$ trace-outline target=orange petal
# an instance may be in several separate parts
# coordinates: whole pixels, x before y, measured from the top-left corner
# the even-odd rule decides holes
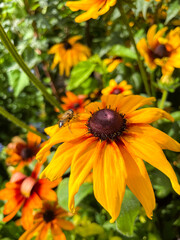
[[[170,180],[172,184],[172,186],[177,193],[180,194],[180,186],[177,179],[176,175],[171,165],[166,158],[163,152],[159,146],[154,140],[153,142],[153,138],[148,138],[148,136],[142,137],[139,136],[135,138],[131,138],[125,137],[125,142],[123,139],[124,144],[125,144],[127,149],[131,151],[135,156],[144,160],[165,174]]]
[[[158,120],[162,118],[165,118],[171,121],[174,121],[173,117],[169,114],[163,110],[162,109],[154,108],[147,108],[143,109],[137,110],[133,112],[126,115],[126,118],[128,118],[128,122],[131,123],[151,123]]]
[[[179,143],[165,133],[149,125],[145,125],[141,126],[134,126],[130,127],[129,131],[136,134],[136,133],[141,134],[145,136],[152,137],[154,141],[158,144],[159,144],[162,149],[166,149],[177,152],[180,152],[180,143]]]
[[[44,178],[43,177],[47,178],[51,181],[52,181],[61,177],[70,166],[74,155],[74,153],[77,149],[78,148],[78,144],[64,143],[61,145],[60,145],[56,151],[56,152],[48,166],[44,169],[40,176],[40,178]]]
[[[31,147],[38,146],[41,142],[41,137],[31,132],[28,132],[27,139],[28,146]]]
[[[13,218],[21,207],[23,205],[24,201],[25,200],[21,201],[20,201],[13,211],[3,219],[3,222],[7,222]]]
[[[62,219],[57,219],[58,224],[62,229],[69,230],[73,230],[74,229],[74,225],[70,222],[66,220]]]
[[[124,164],[124,160],[120,152],[118,147],[115,142],[107,143],[105,147],[103,141],[101,148],[101,152],[96,157],[96,162],[94,163],[93,172],[94,194],[98,202],[108,211],[112,218],[109,222],[114,222],[117,218],[120,212],[122,202],[125,190],[125,178],[126,172]]]
[[[44,222],[39,223],[39,222],[35,224],[30,228],[30,229],[25,232],[24,233],[24,234],[20,236],[19,240],[31,240],[35,233],[40,231],[44,224]]]
[[[125,150],[122,146],[121,149],[120,149],[124,159],[125,159],[125,164],[127,173],[127,177],[126,182],[129,188],[134,194],[141,203],[143,206],[146,212],[147,215],[151,220],[152,216],[152,211],[154,210],[155,206],[155,198],[153,189],[146,169],[144,164],[142,160],[137,158],[133,158],[128,152],[128,150]]]
[[[79,146],[75,146],[77,147],[76,151],[74,151],[74,155],[72,160],[71,169],[71,173],[69,183],[69,200],[68,205],[70,210],[73,211],[75,210],[74,197],[77,192],[78,192],[79,188],[82,184],[90,172],[93,166],[93,162],[95,161],[96,153],[95,155],[97,141],[96,143],[95,138],[90,138],[82,142]]]

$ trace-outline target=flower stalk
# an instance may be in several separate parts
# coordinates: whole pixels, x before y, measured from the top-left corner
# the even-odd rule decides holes
[[[137,49],[133,34],[130,27],[125,13],[123,7],[121,3],[117,3],[118,8],[124,23],[125,24],[128,31],[129,32],[129,36],[133,45],[137,56],[137,60],[141,75],[145,88],[146,92],[150,97],[151,95],[150,89],[148,84],[148,80],[145,69],[144,68],[142,61],[141,61],[139,53]]]
[[[43,134],[38,131],[37,131],[33,129],[17,118],[8,112],[3,108],[0,105],[0,114],[2,115],[9,120],[18,126],[27,130],[28,131],[29,131],[41,137],[42,139],[47,140],[47,137]]]
[[[59,109],[61,111],[63,111],[60,105],[56,99],[47,92],[46,88],[32,73],[22,58],[18,53],[15,47],[11,42],[3,28],[1,24],[0,25],[0,38],[5,47],[7,48],[9,52],[21,68],[27,75],[32,83],[34,84],[36,88],[40,90],[48,102]]]
[[[163,90],[161,101],[159,107],[160,109],[164,109],[164,105],[168,95],[168,91],[167,90]]]

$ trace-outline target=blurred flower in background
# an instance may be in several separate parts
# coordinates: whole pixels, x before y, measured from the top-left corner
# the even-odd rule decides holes
[[[78,43],[76,42],[82,38],[82,36],[74,36],[66,40],[62,43],[56,44],[50,48],[49,52],[47,53],[51,54],[55,54],[53,62],[51,68],[54,69],[59,63],[59,71],[60,75],[63,75],[65,73],[66,77],[70,75],[70,71],[73,66],[77,65],[80,61],[84,61],[88,59],[89,56],[90,58],[91,53],[89,48],[86,46],[80,43]]]
[[[85,11],[84,13],[79,16],[75,18],[75,21],[79,23],[80,22],[86,21],[92,18],[95,19],[99,18],[97,17],[104,14],[109,11],[110,7],[114,6],[115,5],[117,0],[81,0],[79,1],[69,1],[65,4],[73,11],[76,11],[81,10]]]
[[[112,78],[109,82],[109,86],[108,86],[101,91],[103,95],[116,94],[116,95],[119,94],[128,95],[132,94],[132,86],[126,83],[128,82],[124,80],[119,83],[119,84],[113,79]]]
[[[69,221],[65,220],[64,218],[68,216],[72,216],[73,215],[69,213],[57,205],[57,202],[51,203],[53,202],[44,202],[42,207],[43,208],[36,212],[36,213],[34,217],[34,225],[30,227],[29,228],[19,239],[20,240],[28,240],[32,239],[33,236],[36,236],[36,239],[43,240],[49,239],[48,236],[50,237],[48,233],[51,232],[51,239],[56,240],[66,240],[65,234],[63,233],[61,229],[68,230],[70,230],[69,231],[74,229],[74,225]]]
[[[3,220],[5,222],[10,221],[16,214],[22,206],[22,216],[21,220],[23,228],[28,229],[32,225],[33,221],[33,217],[32,213],[34,208],[40,208],[42,205],[42,200],[56,201],[57,197],[56,193],[51,189],[59,185],[60,179],[56,181],[52,182],[46,179],[37,179],[41,166],[41,164],[36,164],[36,166],[31,175],[32,176],[27,176],[19,172],[14,173],[11,178],[9,182],[6,183],[6,188],[0,191],[0,200],[7,200],[6,204],[5,204],[3,212],[5,216]]]
[[[25,165],[28,165],[34,160],[37,153],[43,145],[43,142],[41,145],[41,137],[31,132],[30,131],[27,135],[27,142],[24,141],[24,140],[17,136],[13,138],[11,143],[9,143],[6,149],[6,154],[7,152],[8,156],[6,160],[6,164],[16,166],[16,171],[20,171]],[[48,154],[47,153],[44,157],[44,161],[45,161]]]
[[[154,25],[148,30],[147,35],[147,42],[145,38],[142,39],[138,42],[137,47],[140,53],[145,59],[145,61],[149,68],[153,70],[158,66],[160,66],[162,70],[162,74],[165,75],[171,75],[174,70],[174,68],[180,68],[180,27],[178,27],[168,33],[166,37],[163,37],[163,36],[167,30],[167,27],[165,27],[156,32],[157,26],[158,25]]]

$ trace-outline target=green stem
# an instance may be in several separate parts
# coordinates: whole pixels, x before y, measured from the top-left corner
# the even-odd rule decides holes
[[[27,130],[28,131],[32,132],[37,135],[41,137],[42,139],[47,140],[47,137],[43,134],[42,134],[39,132],[35,130],[34,130],[23,122],[15,117],[11,114],[5,110],[5,109],[0,106],[0,114],[4,116],[4,117],[8,119],[12,122],[18,126]]]
[[[47,92],[46,88],[32,73],[22,58],[17,52],[15,47],[11,42],[4,30],[0,23],[0,38],[5,47],[6,47],[12,56],[22,69],[27,75],[31,81],[35,86],[37,88],[40,90],[46,99],[51,104],[54,106],[56,106],[61,112],[62,110],[62,109],[60,105],[56,99]]]
[[[150,76],[151,89],[152,95],[153,96],[155,97],[156,96],[154,84],[154,71],[151,71]]]
[[[129,33],[130,38],[135,50],[137,56],[137,60],[140,71],[142,78],[145,88],[146,92],[150,97],[151,95],[149,87],[148,82],[148,81],[145,69],[144,68],[142,61],[141,61],[139,53],[137,49],[133,34],[129,25],[129,22],[128,21],[122,5],[119,0],[117,4],[119,10],[124,23],[125,24],[127,29]]]
[[[161,109],[165,108],[164,107],[164,104],[166,100],[168,95],[168,91],[167,90],[163,90],[161,101],[159,107]]]

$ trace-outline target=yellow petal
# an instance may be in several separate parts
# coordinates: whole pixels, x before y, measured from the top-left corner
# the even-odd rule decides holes
[[[173,117],[169,114],[163,110],[162,109],[154,108],[144,108],[146,109],[142,109],[138,110],[126,115],[127,118],[129,123],[149,123],[159,120],[157,119],[165,118],[171,121],[174,121]]]
[[[124,137],[125,138],[124,142],[128,150],[130,149],[135,156],[144,160],[165,174],[170,180],[172,184],[172,186],[177,193],[180,194],[180,186],[177,179],[176,175],[171,165],[166,158],[163,152],[159,146],[153,139],[154,138],[148,138],[148,136],[144,137],[137,136],[136,138],[132,138]]]
[[[94,193],[97,200],[109,213],[112,217],[111,222],[114,222],[117,218],[120,212],[122,202],[125,190],[125,181],[126,173],[124,165],[124,161],[122,156],[117,145],[113,142],[105,145],[103,141],[102,145],[104,149],[102,149],[100,154],[98,155],[94,164],[93,171]]]
[[[129,188],[141,203],[145,209],[146,213],[149,218],[152,218],[152,211],[154,210],[155,206],[155,198],[153,189],[146,169],[144,164],[142,160],[137,158],[133,158],[128,152],[128,150],[125,150],[122,146],[120,149],[124,159],[125,159],[125,164],[127,173],[127,177],[126,182]]]
[[[61,177],[70,166],[74,155],[74,151],[76,151],[78,144],[64,143],[63,144],[59,146],[51,161],[48,166],[44,169],[40,176],[40,178],[47,178],[51,181],[52,181]]]
[[[96,156],[97,148],[96,149],[97,142],[95,138],[89,138],[83,142],[78,146],[76,145],[77,150],[73,152],[74,154],[71,166],[71,173],[69,183],[69,200],[68,204],[70,211],[74,212],[75,208],[74,197],[77,192],[84,181],[91,171],[93,166],[94,161],[96,160]]]
[[[145,125],[141,126],[134,126],[130,127],[129,132],[136,134],[136,133],[143,134],[145,136],[152,137],[154,141],[158,144],[159,144],[162,149],[166,149],[177,152],[180,152],[180,143],[179,143],[165,133],[149,125]]]

